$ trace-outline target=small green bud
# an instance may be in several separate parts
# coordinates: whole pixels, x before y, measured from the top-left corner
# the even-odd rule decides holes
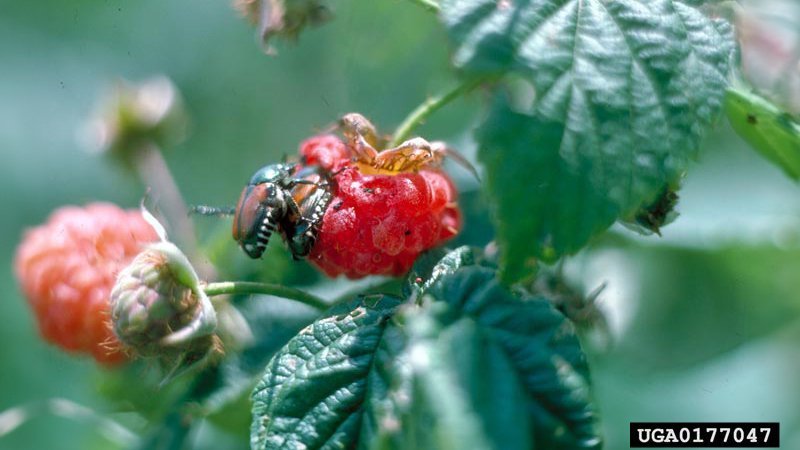
[[[88,124],[87,133],[89,148],[95,151],[106,153],[126,160],[149,146],[164,148],[178,143],[184,139],[188,122],[179,93],[173,83],[165,76],[157,76],[135,85],[121,80],[106,98],[100,104],[98,111]]]
[[[156,357],[172,369],[185,368],[199,362],[210,362],[222,356],[222,344],[217,335],[217,317],[213,305],[200,286],[200,280],[186,256],[172,243],[166,240],[163,228],[144,208],[142,213],[163,240],[148,246],[126,267],[120,272],[111,294],[111,316],[114,333],[122,344],[134,354],[144,357]]]

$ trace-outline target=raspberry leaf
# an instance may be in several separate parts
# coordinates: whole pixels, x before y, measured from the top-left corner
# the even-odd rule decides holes
[[[533,432],[534,446],[519,448],[593,449],[601,447],[597,416],[589,394],[589,378],[587,362],[571,322],[555,309],[547,298],[525,294],[515,295],[502,286],[491,269],[473,266],[461,270],[451,276],[445,278],[428,292],[430,296],[447,303],[450,312],[439,316],[440,323],[453,325],[465,320],[472,322],[486,341],[507,363],[492,368],[497,371],[504,366],[509,367],[520,384],[525,405]],[[470,392],[485,388],[480,377],[476,377],[470,385]],[[499,425],[490,424],[486,429],[496,429]]]
[[[390,318],[399,301],[386,295],[352,302],[330,316],[319,320],[304,329],[287,344],[268,364],[264,375],[253,393],[253,419],[251,431],[251,448],[256,449],[293,448],[352,448],[358,441],[362,410],[361,406],[368,392],[366,380],[372,369],[375,351],[382,339]]]
[[[586,361],[572,326],[545,297],[513,294],[499,283],[493,270],[478,266],[468,266],[444,277],[428,290],[426,296],[436,300],[420,308],[402,310],[395,321],[403,325],[386,330],[392,345],[381,345],[375,359],[375,373],[383,374],[368,400],[363,431],[384,449],[425,448],[450,449],[472,448],[535,449],[596,449],[601,447],[596,413],[588,395],[589,383]]]
[[[781,168],[787,176],[795,180],[800,180],[800,123],[769,100],[749,90],[742,88],[731,88],[726,92],[725,107],[728,119],[735,131],[763,156]]]
[[[480,155],[487,169],[487,188],[494,198],[496,215],[498,219],[497,237],[502,249],[502,277],[509,282],[524,278],[535,270],[535,257],[550,259],[562,252],[576,250],[592,236],[613,223],[616,213],[613,203],[591,186],[589,179],[570,169],[558,153],[544,149],[557,148],[562,138],[564,127],[561,123],[515,112],[499,104],[489,119],[478,132],[482,147]],[[526,183],[514,182],[509,180],[531,179],[531,172],[535,172],[535,182]]]
[[[616,219],[630,219],[642,205],[652,202],[664,185],[675,185],[697,150],[701,137],[719,115],[735,46],[729,23],[706,17],[700,9],[707,1],[631,0],[608,2],[597,0],[526,0],[499,2],[492,0],[442,0],[441,16],[455,44],[454,64],[471,75],[494,75],[512,72],[534,86],[537,98],[533,106],[516,114],[504,105],[495,107],[478,138],[481,145],[480,159],[486,164],[490,191],[496,200],[502,248],[505,254],[503,279],[514,282],[528,272],[526,261],[533,257],[550,260],[579,249],[593,236],[611,225]]]
[[[468,246],[463,246],[450,251],[442,248],[437,248],[429,251],[421,255],[417,260],[409,273],[403,286],[403,295],[410,296],[415,292],[420,295],[442,278],[453,273],[460,268],[466,266],[476,264],[476,256],[474,250]]]
[[[519,449],[540,448],[563,449],[597,449],[600,445],[596,415],[588,394],[589,382],[585,358],[571,324],[543,297],[512,293],[500,284],[493,269],[467,264],[440,276],[427,290],[421,306],[411,302],[398,309],[398,300],[389,297],[367,298],[342,306],[340,314],[318,320],[295,337],[272,359],[254,393],[252,447],[258,449],[287,448],[356,448]]]
[[[392,329],[399,336],[395,341],[403,342],[403,350],[398,352],[387,348],[376,357],[376,372],[387,374],[389,390],[385,394],[371,396],[365,427],[368,431],[365,437],[376,442],[378,448],[389,449],[421,448],[446,450],[473,449],[531,449],[533,435],[526,410],[525,393],[508,359],[475,322],[467,317],[442,317],[452,315],[445,304],[438,303],[429,308],[409,310],[403,316],[404,330]],[[387,380],[381,379],[379,383],[385,387]]]

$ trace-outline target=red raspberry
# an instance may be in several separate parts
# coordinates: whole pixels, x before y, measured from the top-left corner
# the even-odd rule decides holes
[[[316,161],[339,159],[330,169],[335,174],[333,188],[334,197],[325,213],[318,239],[310,255],[310,261],[331,277],[343,274],[350,278],[358,278],[370,275],[402,275],[408,271],[420,253],[438,245],[457,234],[461,226],[461,214],[455,202],[457,194],[452,182],[446,174],[438,170],[423,170],[416,173],[403,173],[395,175],[364,175],[355,165],[351,166],[346,154],[341,155],[336,144],[312,147],[319,137],[306,141],[301,148],[301,155],[316,154]]]
[[[53,213],[46,224],[27,231],[17,250],[14,263],[16,276],[24,294],[35,313],[42,336],[48,341],[70,352],[90,353],[96,361],[109,366],[125,360],[125,356],[111,330],[109,319],[109,297],[118,272],[134,258],[144,244],[157,240],[157,236],[138,210],[125,211],[112,204],[94,203],[84,207],[63,207]]]
[[[338,161],[350,159],[349,153],[344,143],[335,135],[328,134],[311,137],[300,144],[300,154],[303,160],[306,165],[317,165],[330,172]]]

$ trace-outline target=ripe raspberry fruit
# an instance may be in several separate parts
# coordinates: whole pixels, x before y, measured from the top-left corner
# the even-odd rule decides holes
[[[461,228],[461,214],[455,202],[457,194],[450,178],[443,172],[435,169],[389,175],[367,175],[349,161],[347,153],[338,150],[345,147],[336,137],[326,136],[323,146],[322,136],[306,141],[300,150],[308,163],[336,160],[329,170],[334,174],[332,187],[334,196],[325,214],[317,241],[310,254],[310,261],[330,276],[345,275],[350,278],[358,278],[370,275],[402,275],[409,270],[420,253],[438,245],[456,235]],[[333,137],[342,147],[333,143]]]
[[[14,262],[16,276],[23,292],[34,312],[42,335],[46,340],[70,352],[87,353],[103,365],[112,365],[123,361],[127,358],[119,349],[119,344],[112,333],[109,321],[109,296],[118,272],[134,258],[144,244],[155,241],[158,237],[137,210],[126,211],[108,203],[94,203],[83,207],[63,207],[54,212],[45,224],[27,231],[17,250]]]

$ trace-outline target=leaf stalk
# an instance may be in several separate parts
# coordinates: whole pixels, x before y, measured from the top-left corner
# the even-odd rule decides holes
[[[470,79],[441,94],[429,98],[410,113],[396,130],[387,148],[392,148],[398,146],[407,139],[416,127],[423,123],[433,114],[453,100],[471,91],[486,80],[480,77]]]
[[[321,311],[328,309],[329,305],[321,298],[300,290],[276,284],[255,282],[238,281],[236,282],[218,282],[206,284],[202,290],[210,297],[220,295],[258,294],[271,295],[296,301],[312,307]]]

